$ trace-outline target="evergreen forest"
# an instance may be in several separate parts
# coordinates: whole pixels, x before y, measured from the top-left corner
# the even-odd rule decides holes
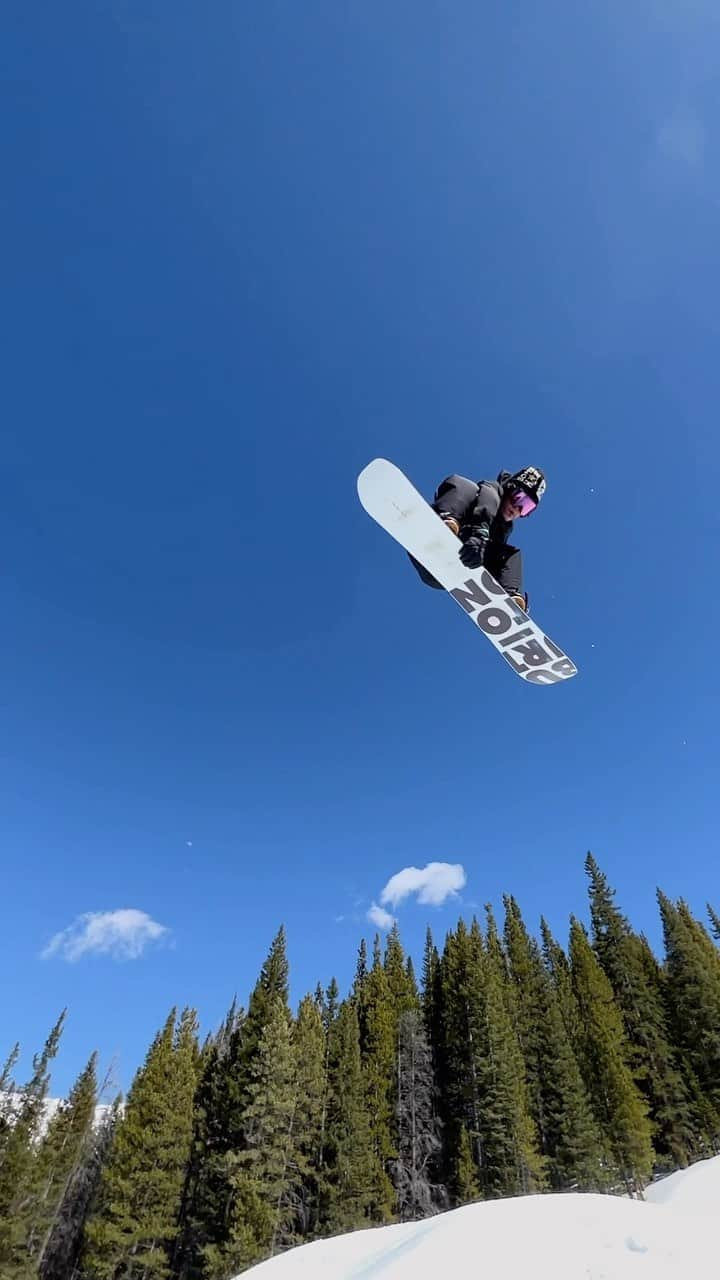
[[[720,1151],[720,917],[710,904],[705,922],[658,890],[664,953],[659,957],[621,911],[604,873],[590,853],[586,860],[589,902],[583,918],[570,918],[568,937],[557,940],[543,918],[533,933],[514,897],[505,896],[501,919],[488,906],[480,919],[460,920],[439,945],[428,928],[423,956],[406,955],[397,924],[383,940],[360,944],[352,987],[344,996],[330,976],[290,1008],[288,944],[283,927],[276,933],[245,1008],[233,1002],[219,1028],[202,1038],[195,1009],[170,1009],[124,1097],[105,1102],[93,1052],[66,1099],[50,1113],[51,1070],[61,1044],[65,1013],[60,1014],[26,1081],[15,1079],[20,1046],[13,1047],[0,1071],[0,1276],[14,1280],[226,1280],[267,1257],[325,1235],[431,1215],[478,1199],[558,1191],[595,1191],[640,1196],[650,1179]]]

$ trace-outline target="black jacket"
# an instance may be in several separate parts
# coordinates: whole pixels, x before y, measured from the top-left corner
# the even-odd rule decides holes
[[[513,522],[505,520],[499,513],[505,493],[507,482],[511,477],[511,472],[501,472],[496,481],[481,480],[477,482],[478,490],[476,500],[468,509],[461,523],[461,536],[465,541],[481,524],[488,524],[490,533],[490,541],[494,543],[506,543],[512,529]]]
[[[512,528],[512,521],[505,521],[500,514],[500,508],[511,476],[510,472],[502,471],[496,480],[483,480],[475,482],[456,474],[448,477],[438,486],[432,506],[441,516],[452,516],[460,524],[460,537],[464,542],[483,524],[489,525],[490,541],[495,544],[505,544]]]

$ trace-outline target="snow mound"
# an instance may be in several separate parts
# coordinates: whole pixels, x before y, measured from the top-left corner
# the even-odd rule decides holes
[[[717,1276],[717,1230],[712,1226],[720,1200],[720,1160],[720,1156],[673,1175],[649,1189],[647,1202],[596,1194],[568,1194],[523,1197],[473,1204],[424,1221],[360,1231],[299,1247],[244,1272],[243,1280],[385,1280],[581,1280],[711,1280]]]
[[[717,1214],[720,1210],[720,1156],[700,1161],[688,1168],[677,1172],[649,1186],[645,1192],[646,1200],[655,1204],[671,1204],[673,1208],[696,1214]]]

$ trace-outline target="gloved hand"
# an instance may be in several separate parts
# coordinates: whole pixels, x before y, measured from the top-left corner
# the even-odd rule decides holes
[[[483,565],[489,538],[489,527],[488,523],[483,523],[472,530],[459,552],[460,561],[468,568],[475,569]]]

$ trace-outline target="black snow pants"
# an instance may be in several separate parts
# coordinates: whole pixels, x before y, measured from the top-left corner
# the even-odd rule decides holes
[[[480,490],[477,484],[460,475],[451,475],[438,486],[432,505],[434,510],[455,519],[460,526],[460,538],[463,542],[470,535],[472,527],[469,521],[476,503]],[[509,594],[522,593],[522,558],[520,549],[499,540],[493,540],[491,523],[491,535],[484,562],[489,572]],[[441,585],[414,557],[409,556],[423,582],[432,588],[443,589]]]

